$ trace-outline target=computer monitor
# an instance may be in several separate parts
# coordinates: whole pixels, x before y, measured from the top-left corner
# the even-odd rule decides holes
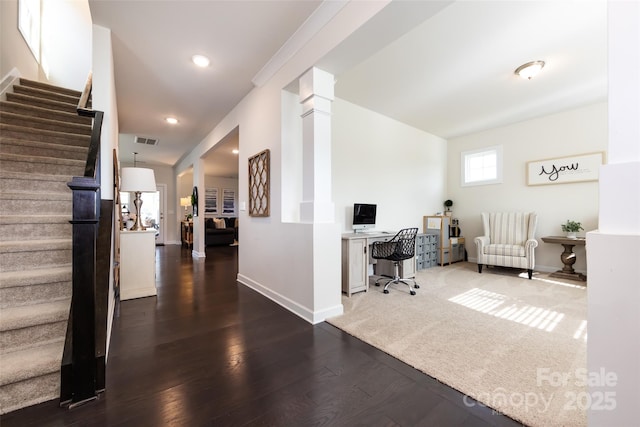
[[[355,232],[362,231],[375,227],[377,205],[373,204],[369,204],[355,203],[353,210],[353,229]]]

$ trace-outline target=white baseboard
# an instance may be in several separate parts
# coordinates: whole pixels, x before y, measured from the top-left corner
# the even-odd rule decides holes
[[[181,241],[173,240],[169,241],[165,241],[165,245],[181,245],[182,243]]]
[[[12,91],[14,83],[20,78],[20,73],[18,69],[14,67],[4,76],[0,82],[0,98],[2,101],[6,101],[6,93]]]
[[[310,323],[315,325],[324,321],[328,318],[343,314],[344,310],[342,304],[319,311],[315,312],[280,294],[241,274],[237,274],[237,280],[238,282],[252,289],[273,301],[288,310]]]
[[[199,252],[195,250],[192,250],[192,257],[195,258],[205,258],[206,256],[207,255],[203,252]]]

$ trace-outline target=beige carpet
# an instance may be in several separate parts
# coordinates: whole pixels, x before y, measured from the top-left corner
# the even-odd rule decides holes
[[[580,398],[586,390],[583,379],[586,371],[586,288],[569,281],[559,281],[543,273],[535,274],[533,280],[526,279],[526,272],[521,278],[517,269],[488,268],[478,275],[476,264],[458,263],[449,266],[432,268],[418,272],[417,280],[421,287],[416,296],[410,296],[406,286],[395,285],[386,296],[380,288],[371,286],[369,291],[342,298],[346,314],[327,320],[332,324],[494,409],[530,426],[586,426],[586,412],[580,408]],[[465,398],[463,403],[473,405],[473,401]],[[566,381],[558,381],[562,375]]]

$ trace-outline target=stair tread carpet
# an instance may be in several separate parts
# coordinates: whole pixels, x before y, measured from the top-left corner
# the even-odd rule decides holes
[[[58,131],[79,134],[90,134],[91,130],[91,126],[82,124],[68,123],[61,121],[48,119],[37,117],[26,117],[23,115],[0,110],[0,118],[4,123],[13,124],[24,126],[30,126],[38,129]]]
[[[5,192],[0,192],[0,200],[35,200],[39,201],[46,200],[60,200],[64,201],[67,200],[72,201],[72,195],[71,191],[63,193],[63,192]]]
[[[15,162],[30,162],[52,164],[68,166],[78,166],[82,168],[84,167],[86,162],[84,160],[76,159],[71,159],[64,157],[53,157],[49,156],[45,153],[37,154],[19,154],[0,152],[0,160]]]
[[[6,137],[11,137],[21,139],[26,139],[34,141],[41,140],[51,143],[55,143],[63,145],[76,145],[87,146],[89,145],[91,136],[88,134],[83,134],[64,132],[59,131],[35,128],[12,124],[4,123],[0,122],[0,134]]]
[[[20,139],[10,137],[0,136],[0,146],[5,145],[14,145],[27,146],[49,148],[54,148],[62,151],[66,151],[77,152],[86,154],[88,150],[88,146],[72,145],[63,145],[44,141]]]
[[[67,320],[69,311],[69,301],[64,300],[21,306],[4,308],[0,317],[0,331],[5,331],[49,323],[63,321]]]
[[[72,178],[72,175],[53,174],[31,173],[12,171],[0,170],[0,179],[18,179],[23,180],[44,181],[70,182]],[[18,193],[22,195],[22,192]]]
[[[0,354],[0,386],[2,386],[35,377],[57,372],[60,370],[64,345],[63,339],[40,345],[37,352],[32,349],[24,349],[8,353]]]
[[[0,101],[0,110],[25,116],[66,122],[91,126],[92,119],[89,117],[80,116],[75,112],[58,111],[47,108],[11,101]]]
[[[13,252],[26,252],[61,249],[70,249],[72,246],[72,239],[47,239],[45,240],[10,241],[0,242],[0,253]]]
[[[58,100],[40,98],[24,94],[14,93],[7,93],[6,95],[7,101],[20,103],[26,105],[32,105],[57,111],[63,111],[71,113],[75,113],[77,108],[77,104],[73,103],[57,101]]]
[[[14,86],[13,93],[18,93],[25,94],[42,98],[47,99],[60,100],[58,101],[69,103],[73,103],[77,104],[79,97],[62,94],[46,90],[39,89],[34,87],[22,86]]]
[[[66,224],[72,219],[70,215],[50,214],[44,215],[0,215],[0,225],[8,225],[31,224],[37,224],[41,225],[46,224]]]
[[[0,288],[5,288],[23,286],[28,286],[36,284],[51,283],[65,281],[70,281],[72,278],[72,270],[71,265],[58,266],[60,267],[42,268],[29,270],[0,272]]]
[[[79,91],[72,89],[65,88],[42,82],[25,78],[20,78],[20,84],[24,87],[30,87],[53,93],[62,94],[66,96],[79,99],[82,93]]]

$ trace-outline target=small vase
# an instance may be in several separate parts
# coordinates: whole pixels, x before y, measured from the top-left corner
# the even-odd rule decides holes
[[[566,237],[570,239],[576,239],[577,237],[577,233],[575,232],[567,232],[567,236]]]

